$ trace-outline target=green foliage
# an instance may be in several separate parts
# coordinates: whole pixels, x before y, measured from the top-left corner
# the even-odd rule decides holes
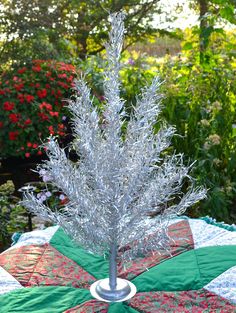
[[[198,36],[198,41],[200,64],[208,63],[209,55],[205,53],[210,46],[212,34],[213,35],[216,33],[224,33],[224,26],[229,25],[236,24],[235,11],[235,0],[190,0],[190,7],[194,8],[199,16],[199,27],[194,27],[194,31]]]
[[[235,70],[234,66],[225,59],[214,60],[212,56],[207,67],[202,67],[192,59],[178,59],[173,61],[169,60],[161,67],[161,74],[165,81],[163,85],[163,92],[165,96],[163,103],[163,115],[169,123],[176,126],[177,132],[180,136],[176,136],[173,141],[174,147],[177,152],[183,152],[190,160],[198,160],[194,165],[193,175],[197,180],[200,185],[204,184],[208,189],[208,197],[206,201],[202,203],[200,209],[190,212],[194,216],[205,215],[207,214],[216,218],[221,221],[231,222],[236,220],[236,213],[234,207],[234,202],[236,198],[236,158],[235,125],[236,116],[235,111],[236,97]]]
[[[76,74],[73,66],[60,62],[36,60],[31,63],[6,71],[1,75],[0,80],[0,141],[1,157],[16,156],[29,157],[33,154],[41,155],[43,152],[37,149],[45,139],[51,134],[63,137],[65,134],[65,126],[63,122],[65,99],[69,97],[74,78]]]
[[[193,175],[200,184],[205,184],[208,189],[208,198],[199,209],[199,211],[191,214],[197,214],[204,215],[208,214],[220,220],[232,222],[236,217],[233,207],[236,196],[236,157],[235,126],[236,116],[235,112],[236,98],[236,87],[235,74],[236,64],[232,61],[230,56],[217,54],[213,54],[210,50],[207,50],[208,57],[208,64],[199,65],[198,59],[198,54],[191,50],[191,56],[181,58],[173,60],[169,59],[161,66],[161,74],[165,81],[163,87],[163,91],[165,95],[163,114],[168,122],[176,126],[177,133],[181,135],[174,138],[174,146],[178,152],[182,152],[192,160],[197,160]]]
[[[131,111],[132,107],[136,103],[136,99],[135,95],[140,94],[142,88],[149,82],[150,82],[155,75],[154,68],[157,60],[151,57],[149,58],[145,55],[133,52],[133,53],[124,52],[122,58],[121,70],[120,72],[122,84],[121,89],[121,96],[125,101],[125,105],[129,112]],[[104,97],[103,84],[103,77],[105,65],[104,55],[98,55],[94,56],[90,56],[85,60],[79,62],[80,69],[86,74],[86,80],[92,90],[93,96],[95,97],[94,102],[102,111],[105,101]],[[151,70],[151,65],[153,66]]]
[[[215,24],[218,22],[222,21],[227,22],[227,21],[233,24],[235,24],[236,23],[235,14],[234,9],[235,11],[235,4],[236,4],[235,0],[190,0],[190,6],[196,10],[197,12],[206,11],[207,15],[202,17],[205,19],[209,21],[211,25]],[[201,8],[204,7],[204,9]]]
[[[0,186],[0,250],[3,250],[9,246],[11,242],[11,236],[16,232],[23,232],[28,230],[28,225],[27,212],[25,208],[18,204],[20,199],[14,196],[13,195],[15,189],[14,185],[12,181],[7,181],[6,183]]]

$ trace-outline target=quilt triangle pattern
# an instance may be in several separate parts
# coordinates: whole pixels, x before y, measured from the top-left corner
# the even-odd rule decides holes
[[[0,265],[18,281],[25,287],[36,286],[69,286],[77,288],[83,288],[88,289],[91,284],[95,281],[95,278],[74,262],[47,243],[41,246],[31,245],[27,245],[19,248],[8,250],[10,251],[0,255]]]
[[[48,230],[38,231],[37,235],[32,232],[24,235],[20,242],[0,255],[0,313],[16,312],[23,313],[30,311],[36,313],[135,313],[139,312],[146,313],[207,313],[211,312],[224,313],[231,313],[236,312],[236,236],[235,227],[228,228],[212,222],[212,220],[181,218],[172,221],[169,230],[171,250],[171,255],[154,251],[153,255],[138,258],[127,264],[119,264],[119,276],[130,279],[137,286],[137,294],[128,302],[107,304],[93,299],[88,289],[94,281],[108,276],[108,262],[102,257],[94,255],[75,245],[65,233],[59,228],[52,228]],[[37,240],[38,234],[41,239]]]

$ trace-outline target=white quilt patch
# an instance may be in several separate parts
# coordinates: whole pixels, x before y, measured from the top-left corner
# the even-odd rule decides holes
[[[203,247],[215,246],[236,245],[236,232],[232,231],[229,231],[220,227],[212,225],[207,223],[204,220],[190,219],[188,220],[190,225],[193,237],[195,249]]]
[[[204,285],[204,289],[206,289],[211,292],[213,292],[218,295],[232,302],[236,303],[236,266],[234,266],[223,273],[217,277],[205,286]]]
[[[24,288],[17,280],[0,266],[0,295],[4,294],[16,289],[20,288]]]
[[[44,230],[36,230],[31,232],[23,233],[17,242],[17,243],[2,253],[8,252],[9,250],[17,248],[28,245],[42,245],[46,243],[49,243],[51,239],[57,230],[58,230],[59,226],[51,226],[53,227],[49,227]]]

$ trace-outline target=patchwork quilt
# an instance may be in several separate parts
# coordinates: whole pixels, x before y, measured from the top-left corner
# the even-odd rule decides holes
[[[218,223],[209,218],[195,219],[182,217],[172,220],[169,227],[169,235],[171,239],[171,254],[161,254],[157,251],[145,257],[140,257],[125,264],[118,264],[118,276],[132,281],[137,286],[137,294],[129,301],[110,304],[93,299],[89,291],[90,285],[96,280],[108,277],[108,262],[102,257],[90,253],[79,247],[57,226],[22,234],[18,240],[12,247],[0,254],[0,313],[24,313],[28,312],[39,313],[138,313],[182,313],[186,312],[201,313],[231,313],[236,312],[236,227]]]

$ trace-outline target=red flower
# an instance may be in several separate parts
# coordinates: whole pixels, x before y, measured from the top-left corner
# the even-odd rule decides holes
[[[17,97],[19,99],[20,103],[23,103],[24,101],[24,95],[22,94],[18,94]]]
[[[30,157],[30,153],[26,152],[28,153],[25,153],[25,157],[28,158]]]
[[[41,68],[39,64],[37,64],[37,65],[32,67],[32,70],[35,72],[40,72],[41,70]]]
[[[34,143],[32,147],[35,149],[38,147],[38,144]]]
[[[18,70],[19,75],[20,74],[23,74],[27,69],[28,68],[24,67]]]
[[[29,103],[34,100],[34,96],[30,95],[25,95],[25,98],[28,103]]]
[[[4,110],[6,111],[10,111],[14,109],[14,103],[10,102],[6,101],[8,102],[4,102],[3,107]]]
[[[4,95],[5,94],[5,90],[0,90],[0,95]]]
[[[42,155],[42,151],[39,150],[37,153],[38,155]]]
[[[38,116],[43,120],[49,120],[49,117],[44,113],[38,113]]]
[[[58,124],[58,129],[62,130],[62,128],[63,130],[65,126],[62,124]]]
[[[46,97],[47,93],[47,90],[45,89],[41,89],[43,90],[39,90],[38,89],[37,94],[39,98],[43,98]]]
[[[63,205],[69,202],[69,200],[66,196],[65,199],[61,200],[60,199],[60,204]]]
[[[13,114],[9,114],[9,118],[12,123],[17,123],[19,120],[19,114],[17,114],[11,113]]]
[[[19,131],[14,131],[16,132],[9,132],[9,140],[13,140],[12,141],[17,139],[19,133],[17,132]]]
[[[59,70],[62,71],[70,71],[74,72],[75,71],[75,67],[73,65],[67,64],[60,62],[60,66]]]
[[[27,120],[26,119],[24,123],[25,125],[29,125],[33,122],[29,119],[28,119]]]
[[[27,147],[32,147],[32,143],[28,142],[27,145]]]
[[[56,112],[50,111],[49,113],[53,118],[54,116],[58,117],[59,113],[59,112],[54,111]]]
[[[51,135],[54,135],[55,133],[53,127],[54,126],[48,126],[49,131]]]
[[[2,124],[4,123],[0,121],[0,128],[2,128],[4,124]]]
[[[17,91],[20,91],[24,86],[24,84],[20,83],[22,84],[17,84],[19,85],[15,84],[14,87]]]
[[[72,82],[74,79],[74,78],[71,74],[67,79],[68,82]]]
[[[59,84],[62,88],[67,89],[70,87],[68,85],[63,82],[59,81],[58,84],[58,86]]]
[[[48,110],[49,111],[53,110],[52,109],[52,105],[48,103],[44,102],[42,102],[39,106],[40,109],[42,110],[44,108]]]
[[[67,77],[66,73],[61,73],[63,74],[58,74],[58,78],[67,78]]]

